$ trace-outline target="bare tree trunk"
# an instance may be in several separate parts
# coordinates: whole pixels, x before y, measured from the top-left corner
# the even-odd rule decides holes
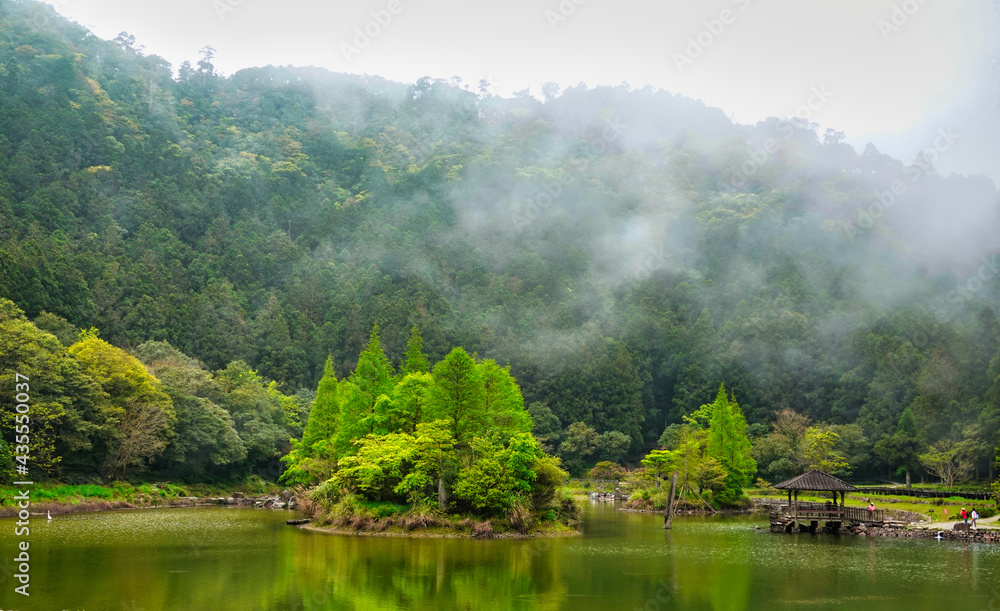
[[[672,529],[673,508],[676,490],[678,476],[677,471],[674,471],[671,479],[671,483],[668,496],[668,501],[665,513],[664,529]]]
[[[906,488],[909,489],[911,488],[911,477],[910,468],[906,466],[905,472],[905,476]]]
[[[440,510],[445,511],[447,508],[447,494],[443,482],[443,477],[439,475],[438,486],[438,505]]]

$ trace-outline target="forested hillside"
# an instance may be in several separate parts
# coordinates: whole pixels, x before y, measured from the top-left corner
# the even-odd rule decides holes
[[[34,1],[0,0],[0,295],[17,305],[0,304],[0,327],[30,336],[79,377],[77,438],[62,439],[63,469],[82,473],[94,467],[90,452],[116,435],[101,428],[101,385],[138,357],[151,378],[147,391],[166,395],[159,418],[176,420],[178,401],[213,435],[189,446],[165,439],[157,468],[249,471],[287,450],[287,438],[300,436],[328,355],[340,379],[354,370],[376,322],[388,360],[400,366],[412,327],[418,326],[429,362],[439,363],[454,346],[510,369],[524,396],[538,439],[576,472],[600,460],[636,460],[651,448],[677,444],[679,425],[725,386],[745,413],[760,477],[777,480],[816,463],[846,476],[874,479],[908,470],[938,476],[934,458],[970,477],[992,477],[1000,427],[1000,224],[1000,198],[986,177],[940,176],[932,165],[961,134],[929,133],[925,154],[906,162],[889,158],[870,145],[859,155],[832,129],[821,136],[805,118],[735,125],[718,109],[659,90],[544,86],[544,101],[526,94],[498,98],[488,84],[423,79],[411,85],[311,68],[264,67],[221,76],[207,47],[197,65],[171,66],[126,34],[104,42]],[[13,363],[5,345],[0,367],[7,376]]]

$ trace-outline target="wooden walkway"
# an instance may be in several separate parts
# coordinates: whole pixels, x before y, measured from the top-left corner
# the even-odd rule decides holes
[[[866,525],[881,525],[886,523],[884,512],[878,509],[870,511],[866,508],[852,507],[841,508],[833,504],[809,502],[799,502],[793,507],[784,504],[776,511],[771,512],[770,519],[772,530],[781,530],[790,531],[793,526],[798,526],[800,530],[807,529],[814,532],[818,527],[820,522],[826,522],[828,526],[832,525],[835,529],[839,529],[841,525],[861,524]]]

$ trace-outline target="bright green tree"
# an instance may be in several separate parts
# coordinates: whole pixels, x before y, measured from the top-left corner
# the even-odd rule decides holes
[[[376,403],[384,396],[388,397],[393,388],[393,372],[392,367],[382,348],[379,333],[379,328],[376,323],[372,329],[368,345],[360,355],[356,369],[351,374],[342,388],[341,417],[337,432],[335,445],[340,456],[354,451],[350,441],[377,432]]]
[[[428,416],[432,419],[445,419],[449,421],[457,445],[461,448],[467,447],[473,437],[485,431],[488,424],[484,407],[484,389],[475,361],[464,349],[457,347],[435,366],[433,372],[434,382],[429,389]]]
[[[281,459],[288,467],[281,477],[282,481],[290,483],[309,483],[327,479],[336,468],[336,456],[334,441],[340,421],[340,399],[337,380],[332,357],[328,356],[324,368],[324,374],[318,385],[317,393],[304,430],[301,441],[292,440],[292,451]]]
[[[732,504],[743,496],[743,489],[751,483],[756,471],[756,463],[752,456],[752,447],[746,432],[747,427],[744,415],[735,400],[727,399],[724,385],[720,384],[716,399],[711,408],[712,417],[709,426],[708,456],[717,460],[726,473],[726,488],[715,497],[723,504]]]
[[[521,433],[531,432],[532,420],[525,408],[523,399],[519,386],[511,375],[508,367],[500,367],[491,359],[487,359],[477,365],[479,379],[483,386],[483,406],[488,430],[505,438]]]
[[[428,361],[422,350],[423,341],[418,328],[415,324],[411,330],[401,370],[402,374],[426,373],[431,369]]]
[[[427,407],[429,391],[434,382],[433,377],[428,373],[418,373],[407,374],[396,385],[392,392],[391,401],[386,407],[386,420],[390,430],[399,430],[411,433],[415,432],[417,426],[427,418]]]
[[[81,339],[67,350],[84,366],[84,370],[101,385],[118,425],[118,433],[104,463],[110,478],[120,478],[135,470],[145,468],[163,452],[172,434],[176,416],[171,399],[164,391],[161,383],[134,357],[99,338],[93,330],[81,333]]]

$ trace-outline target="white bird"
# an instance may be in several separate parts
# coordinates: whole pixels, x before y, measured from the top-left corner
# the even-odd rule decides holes
[[[49,520],[53,519],[52,518],[50,514],[50,511],[47,510],[47,519]]]
[[[943,531],[938,531],[937,536],[935,537],[937,540],[941,540],[943,539],[942,534]]]

